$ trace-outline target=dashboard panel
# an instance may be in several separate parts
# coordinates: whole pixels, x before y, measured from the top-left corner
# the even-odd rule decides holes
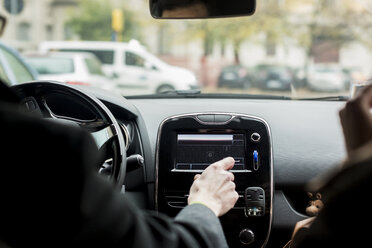
[[[262,119],[252,116],[228,113],[203,113],[180,115],[171,117],[162,122],[158,131],[156,174],[156,209],[171,216],[175,216],[187,203],[188,191],[196,173],[200,173],[210,164],[231,155],[235,161],[235,165],[232,171],[235,177],[236,189],[239,195],[239,199],[234,208],[220,219],[230,247],[243,247],[248,244],[252,247],[263,247],[267,242],[271,228],[272,216],[273,182],[272,169],[272,151],[270,129],[267,123]]]
[[[273,164],[272,223],[270,237],[266,247],[282,247],[289,239],[296,222],[307,217],[305,211],[308,199],[304,187],[310,180],[322,173],[336,168],[346,155],[341,127],[339,122],[338,111],[345,103],[341,101],[299,101],[277,100],[229,99],[205,99],[195,98],[173,99],[127,99],[100,92],[95,95],[100,98],[116,116],[122,120],[130,119],[136,124],[142,145],[145,164],[142,181],[136,185],[146,185],[143,187],[128,191],[133,197],[140,207],[155,209],[155,200],[157,196],[155,189],[157,177],[156,172],[156,156],[159,128],[164,121],[174,116],[192,115],[196,113],[208,114],[215,113],[235,113],[241,115],[253,116],[265,120],[270,127],[271,135]],[[191,186],[192,181],[190,177],[184,184],[186,188]],[[237,223],[241,222],[241,217],[231,218]],[[221,217],[221,221],[226,221],[225,217]],[[239,237],[233,235],[234,240]],[[175,215],[175,211],[169,215]],[[181,135],[186,133],[181,131]]]
[[[273,146],[274,180],[276,188],[300,187],[323,171],[334,168],[346,156],[342,131],[339,121],[338,112],[345,102],[308,101],[264,100],[224,99],[190,99],[137,99],[129,100],[138,110],[143,119],[146,130],[149,136],[149,140],[153,155],[155,157],[157,134],[161,122],[171,116],[192,113],[205,112],[237,113],[255,116],[266,120],[271,129]]]
[[[315,177],[338,167],[346,156],[341,126],[339,122],[338,112],[345,104],[341,101],[304,101],[213,98],[126,99],[122,96],[90,88],[83,88],[103,102],[87,95],[77,102],[71,94],[57,90],[46,93],[41,87],[30,93],[25,85],[22,106],[31,114],[40,117],[47,113],[51,117],[57,115],[72,125],[79,126],[75,122],[81,120],[91,132],[106,122],[95,108],[85,108],[88,98],[111,111],[104,111],[112,118],[116,119],[122,129],[119,133],[123,135],[128,147],[122,146],[128,156],[125,183],[125,193],[138,207],[162,212],[171,216],[176,215],[187,203],[188,191],[193,181],[194,175],[203,171],[207,165],[226,156],[233,156],[237,165],[232,171],[235,175],[235,181],[240,198],[232,210],[220,218],[228,241],[231,247],[282,247],[289,240],[296,221],[309,217],[304,213],[308,202],[305,185]],[[129,158],[134,158],[134,166],[129,166]],[[97,120],[91,125],[91,119]]]

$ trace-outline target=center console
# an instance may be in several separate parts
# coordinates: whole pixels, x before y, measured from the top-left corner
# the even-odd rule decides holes
[[[156,197],[155,202],[158,211],[174,216],[186,205],[190,187],[195,174],[202,173],[205,168],[214,162],[229,156],[235,158],[235,166],[230,172],[234,173],[236,189],[240,197],[233,209],[220,218],[226,237],[230,247],[265,247],[270,233],[272,218],[273,182],[272,147],[269,125],[263,120],[257,117],[237,114],[215,113],[197,113],[170,117],[162,122],[158,133],[156,175]]]

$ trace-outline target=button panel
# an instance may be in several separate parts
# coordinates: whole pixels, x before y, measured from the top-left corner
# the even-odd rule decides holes
[[[232,115],[218,114],[204,114],[202,115],[198,115],[196,116],[198,120],[204,123],[217,124],[219,125],[224,124],[228,122],[232,119]]]
[[[203,115],[198,115],[197,118],[198,119],[203,122],[207,123],[211,123],[215,122],[215,115],[211,114],[207,114]]]

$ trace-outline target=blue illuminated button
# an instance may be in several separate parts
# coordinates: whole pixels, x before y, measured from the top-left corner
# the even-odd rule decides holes
[[[258,170],[260,165],[259,162],[259,154],[257,150],[254,150],[253,153],[253,168],[256,172]]]
[[[256,150],[253,152],[253,157],[255,162],[256,161],[257,163],[258,159],[258,152]]]

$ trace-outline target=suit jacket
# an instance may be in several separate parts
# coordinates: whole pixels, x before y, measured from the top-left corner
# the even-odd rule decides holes
[[[303,229],[295,236],[294,241],[291,247],[307,248],[324,247],[371,247],[371,230],[370,226],[372,219],[371,190],[372,190],[372,141],[353,153],[338,171],[330,173],[315,180],[312,183],[311,191],[318,191],[322,192],[324,201],[324,207],[319,214],[309,229]]]
[[[24,115],[16,111],[9,105],[2,103],[0,107],[0,135],[2,143],[0,169],[0,239],[12,247],[172,247],[227,247],[226,241],[219,220],[209,208],[199,204],[188,206],[174,219],[161,214],[139,210],[124,195],[114,191],[110,184],[97,174],[97,148],[89,134],[77,128],[69,127]]]

